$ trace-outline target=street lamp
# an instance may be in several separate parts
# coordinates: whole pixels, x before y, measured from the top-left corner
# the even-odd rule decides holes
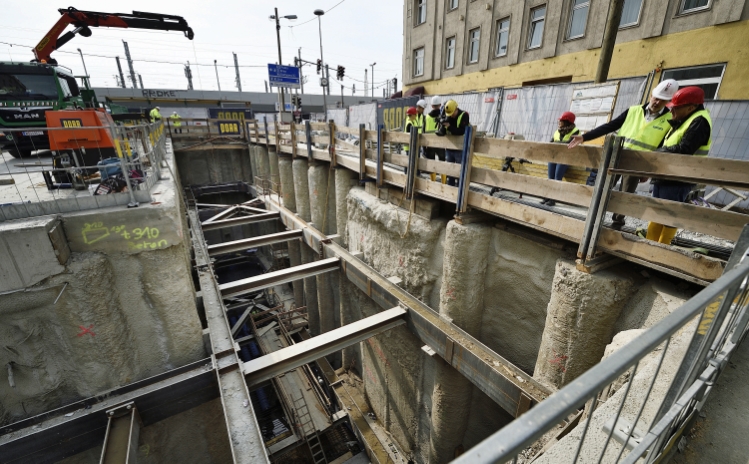
[[[375,79],[374,78],[374,67],[376,64],[376,62],[375,62],[371,64],[370,63],[371,68],[372,84],[372,98],[374,98]]]
[[[77,49],[79,53],[80,54],[84,69],[84,74],[86,75],[86,79],[88,79],[88,73],[86,67],[84,58],[82,52],[80,48]],[[90,82],[89,85],[90,87]]]
[[[279,17],[277,8],[274,9],[275,14],[270,16],[270,20],[271,19],[275,20],[276,26],[277,37],[278,53],[278,62],[279,66],[283,66],[281,49],[280,32],[280,18],[291,20],[296,20],[298,16],[294,15],[288,15]],[[279,99],[279,106],[280,116],[281,122],[285,122],[283,116],[285,107],[284,96],[282,87],[278,87]]]
[[[320,43],[321,63],[324,63],[323,52],[322,38],[321,27],[321,16],[325,14],[323,10],[319,9],[315,9],[313,13],[318,17],[319,33]],[[327,105],[325,87],[330,84],[327,81],[327,77],[326,75],[325,84],[323,87],[323,92],[324,120],[327,121]]]

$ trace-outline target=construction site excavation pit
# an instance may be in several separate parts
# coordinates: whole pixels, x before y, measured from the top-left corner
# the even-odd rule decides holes
[[[243,148],[225,148],[231,168],[220,167],[224,149],[210,146],[176,150],[168,161],[176,178],[165,180],[160,205],[138,208],[44,217],[0,224],[1,254],[15,266],[0,284],[0,360],[12,375],[12,382],[0,382],[0,449],[12,451],[2,462],[98,462],[108,449],[131,446],[139,462],[362,462],[447,463],[461,455],[564,386],[638,334],[667,316],[701,289],[695,285],[624,260],[591,275],[576,267],[576,244],[477,210],[456,217],[454,203],[418,196],[408,200],[399,187],[360,183],[357,174],[343,167],[269,151],[266,145],[249,144]],[[167,243],[155,249],[131,249],[110,237],[94,241],[81,234],[91,224],[142,224],[157,224]],[[549,436],[527,451],[527,463],[544,448],[538,462],[562,462],[571,448],[562,437]],[[139,432],[120,444],[113,429],[132,423]],[[63,227],[67,257],[49,231]]]

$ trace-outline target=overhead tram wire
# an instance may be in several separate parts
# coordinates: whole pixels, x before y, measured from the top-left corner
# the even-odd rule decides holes
[[[299,24],[288,26],[287,27],[291,29],[295,28],[313,21],[318,18],[314,17],[313,18],[309,20]],[[326,15],[328,13],[341,4],[346,0],[342,0],[330,8],[326,10],[325,11]]]

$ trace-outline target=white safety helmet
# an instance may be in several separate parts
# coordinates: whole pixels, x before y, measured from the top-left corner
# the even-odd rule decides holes
[[[652,92],[652,96],[661,100],[670,101],[679,88],[679,85],[677,81],[673,79],[666,79],[661,82],[654,88]]]
[[[420,108],[425,109],[427,105],[427,104],[426,100],[422,99],[420,99],[416,104],[417,107],[422,107]]]
[[[431,105],[434,106],[441,106],[442,104],[442,100],[440,96],[433,96],[431,100]]]

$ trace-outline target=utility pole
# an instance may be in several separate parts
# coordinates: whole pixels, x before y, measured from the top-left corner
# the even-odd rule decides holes
[[[143,84],[142,75],[140,74],[138,74],[138,78],[140,83],[141,89],[145,89],[144,85]]]
[[[304,83],[303,68],[303,64],[301,56],[301,46],[298,50],[298,62],[300,77],[301,94],[304,95]]]
[[[136,89],[138,88],[136,77],[136,74],[134,70],[133,63],[129,50],[128,43],[123,40],[124,48],[126,57],[128,64],[130,75],[131,80],[133,84],[133,88]],[[142,88],[142,83],[141,86]]]
[[[221,91],[219,76],[217,68],[217,60],[214,59],[214,65],[216,76],[217,81],[218,91]]]
[[[355,84],[356,83],[352,84],[352,96],[356,94],[356,89]]]
[[[596,83],[602,83],[607,81],[612,56],[615,44],[624,4],[624,0],[612,0],[609,5],[608,18],[605,31],[598,65],[594,81]]]
[[[319,34],[320,44],[320,63],[324,63],[323,50],[322,40],[321,23],[321,16],[324,15],[324,11],[320,9],[316,9],[313,13],[318,17]],[[327,100],[326,95],[325,88],[323,88],[323,102],[324,118],[327,123]]]
[[[119,75],[119,81],[120,85],[122,88],[126,88],[125,80],[122,69],[120,61],[119,56],[115,57],[118,69]]]
[[[82,52],[80,48],[76,49],[78,50],[81,57],[82,62],[84,69],[84,73],[87,77],[89,76],[87,71],[84,58]]]
[[[376,62],[374,62],[370,65],[372,70],[371,74],[371,78],[372,86],[371,84],[372,90],[372,98],[374,98],[375,81],[374,74],[374,67],[376,64]]]
[[[341,108],[344,108],[344,87],[341,83]]]
[[[191,72],[189,60],[186,65],[184,67],[184,73],[188,81],[188,89],[186,90],[193,90],[192,74]]]
[[[239,92],[242,92],[240,75],[239,70],[238,62],[236,53],[233,52],[234,63],[235,67],[236,79],[235,77],[236,82],[236,86]]]
[[[268,82],[267,80],[264,81],[265,87],[265,93],[269,93]]]
[[[364,81],[364,96],[365,98],[368,93],[368,79],[367,74],[368,70],[365,67]]]
[[[277,38],[278,54],[278,65],[283,67],[282,57],[280,37],[280,21],[277,8],[274,8]],[[283,87],[277,87],[279,98],[279,105],[280,121],[284,122],[283,115],[285,111],[285,103]]]

